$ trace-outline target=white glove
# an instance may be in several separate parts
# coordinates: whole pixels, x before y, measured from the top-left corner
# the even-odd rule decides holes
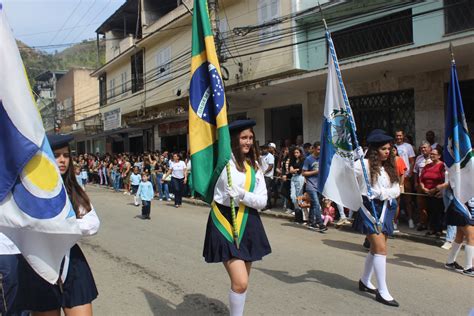
[[[355,148],[354,152],[355,160],[362,159],[363,159],[364,155],[364,151],[363,151],[362,147],[358,146],[360,147]]]
[[[227,192],[232,199],[237,199],[241,200],[244,198],[245,194],[245,190],[239,187],[239,186],[234,185],[231,187],[227,187]]]

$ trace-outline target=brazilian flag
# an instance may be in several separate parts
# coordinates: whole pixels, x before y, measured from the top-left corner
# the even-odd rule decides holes
[[[231,157],[230,137],[228,128],[225,92],[211,28],[206,0],[195,0],[192,27],[192,52],[189,106],[189,136],[193,183],[195,191],[202,195],[207,203],[212,202],[215,183]]]

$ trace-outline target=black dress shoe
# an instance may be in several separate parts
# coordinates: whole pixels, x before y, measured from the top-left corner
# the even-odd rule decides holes
[[[395,300],[394,299],[389,301],[385,300],[380,294],[377,289],[376,291],[376,298],[375,296],[376,301],[377,301],[385,305],[396,307],[399,307],[399,303]]]
[[[368,287],[360,280],[359,281],[359,290],[363,292],[367,292],[371,294],[375,294],[376,293],[376,289],[372,289]]]

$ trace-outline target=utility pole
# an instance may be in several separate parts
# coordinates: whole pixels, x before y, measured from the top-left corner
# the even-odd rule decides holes
[[[219,17],[218,13],[219,9],[218,4],[218,0],[208,0],[209,17],[210,17],[211,26],[214,36],[214,40],[219,61],[222,62],[222,54],[221,50],[222,44],[220,39],[219,26]]]

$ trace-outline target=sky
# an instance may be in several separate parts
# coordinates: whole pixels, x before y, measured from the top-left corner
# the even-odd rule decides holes
[[[62,44],[76,43],[86,39],[96,39],[96,35],[95,30],[126,1],[124,0],[0,0],[3,5],[3,9],[6,15],[15,37],[30,46],[52,53],[57,50],[60,51],[68,47]]]

